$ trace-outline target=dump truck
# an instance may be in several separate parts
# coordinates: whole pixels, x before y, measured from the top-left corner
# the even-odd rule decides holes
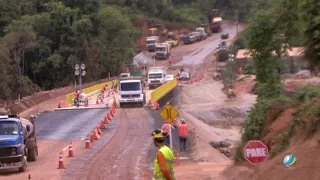
[[[145,80],[144,76],[132,76],[130,77],[124,77],[119,79],[119,97],[120,107],[123,107],[124,104],[139,104],[142,108],[146,102],[145,84]]]
[[[25,118],[21,118],[17,115],[12,115],[6,112],[7,113],[1,113],[0,118],[0,169],[12,169],[17,168],[21,172],[26,171],[27,161],[36,161],[38,154],[38,149],[34,123],[35,117],[31,115],[30,120]]]
[[[211,31],[214,33],[219,32],[221,32],[222,28],[222,17],[218,16],[219,17],[213,17],[210,24]]]
[[[167,82],[167,77],[166,79],[167,73],[167,68],[165,67],[150,67],[148,71],[148,81],[149,89],[150,89],[161,86]]]
[[[154,52],[155,50],[155,46],[158,42],[159,44],[159,37],[157,36],[148,36],[150,37],[146,37],[146,46],[149,52]]]
[[[169,43],[158,43],[157,45],[156,43],[156,48],[155,59],[158,60],[166,60],[170,57],[168,56],[171,56],[171,44]]]

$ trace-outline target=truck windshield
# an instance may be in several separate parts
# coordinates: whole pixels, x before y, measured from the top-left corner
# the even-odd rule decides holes
[[[120,87],[120,91],[136,91],[140,90],[140,83],[138,82],[128,82],[124,83],[121,83]]]
[[[148,39],[147,44],[155,44],[156,42],[156,40],[149,40]]]
[[[0,135],[17,135],[18,133],[18,124],[16,122],[8,121],[1,121],[0,124]]]
[[[156,51],[165,51],[167,49],[164,47],[158,47],[157,46]]]
[[[160,73],[156,74],[149,74],[149,79],[162,78],[162,74]]]

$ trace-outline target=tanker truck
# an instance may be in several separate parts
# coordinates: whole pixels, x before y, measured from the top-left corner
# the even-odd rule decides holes
[[[36,161],[38,154],[38,149],[34,125],[34,116],[30,116],[30,120],[23,118],[18,117],[20,116],[14,115],[0,115],[0,169],[10,169],[17,168],[21,172],[25,172],[27,165],[27,161]]]

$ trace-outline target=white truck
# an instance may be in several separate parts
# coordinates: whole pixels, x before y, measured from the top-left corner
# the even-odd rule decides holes
[[[199,33],[201,38],[202,39],[206,39],[207,38],[207,34],[204,28],[203,27],[199,27],[194,30]]]
[[[146,98],[144,86],[144,78],[143,76],[139,77],[133,77],[120,78],[119,81],[119,92],[120,90],[119,97],[120,107],[123,107],[124,104],[138,104],[142,107],[146,102]]]
[[[159,43],[159,37],[157,36],[148,36],[150,37],[146,37],[146,46],[149,52],[154,52],[156,49],[156,44]]]
[[[157,45],[156,43],[156,48],[155,59],[158,60],[166,60],[170,57],[168,56],[171,56],[171,44],[169,43],[158,43]]]
[[[166,83],[167,81],[167,68],[165,67],[150,67],[148,71],[148,83],[149,89],[151,89],[155,87],[158,87]]]

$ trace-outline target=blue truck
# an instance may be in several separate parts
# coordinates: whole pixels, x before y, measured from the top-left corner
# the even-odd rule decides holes
[[[20,116],[14,115],[0,115],[0,169],[11,169],[15,168],[22,172],[26,170],[27,165],[27,161],[36,161],[38,154],[38,149],[34,125],[34,116],[30,116],[30,120],[23,118],[18,117]]]

